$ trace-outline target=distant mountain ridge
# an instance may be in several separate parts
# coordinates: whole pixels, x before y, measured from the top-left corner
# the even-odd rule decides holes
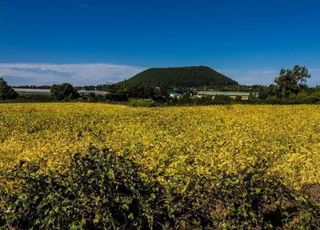
[[[151,68],[144,71],[125,81],[129,85],[140,85],[155,87],[157,86],[162,87],[213,87],[213,88],[229,86],[234,86],[238,85],[238,82],[208,67],[204,66],[194,66],[190,67],[182,67],[160,68]]]

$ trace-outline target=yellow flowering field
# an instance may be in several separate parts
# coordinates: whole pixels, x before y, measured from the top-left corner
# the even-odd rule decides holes
[[[52,168],[67,167],[71,155],[82,151],[92,144],[98,147],[108,147],[120,154],[126,154],[136,162],[148,170],[157,172],[157,180],[169,186],[174,186],[183,192],[192,176],[214,174],[218,169],[237,172],[261,157],[270,160],[270,173],[281,177],[284,183],[290,187],[297,189],[307,183],[320,183],[320,106],[314,105],[281,106],[261,105],[248,105],[177,107],[135,108],[122,105],[75,103],[63,103],[41,104],[0,104],[0,165],[1,169],[12,167],[21,160],[39,163],[43,171]],[[165,178],[174,178],[169,181]]]

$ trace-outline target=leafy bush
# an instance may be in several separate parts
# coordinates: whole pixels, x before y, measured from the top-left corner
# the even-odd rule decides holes
[[[213,104],[225,105],[226,104],[231,104],[233,100],[232,99],[231,97],[223,95],[218,95],[216,96],[215,96],[213,100]]]
[[[54,101],[50,94],[22,94],[17,97],[18,98],[6,100],[0,101],[2,103],[25,103],[42,102],[50,102]]]
[[[76,154],[73,158],[69,169],[64,172],[57,172],[41,173],[37,172],[38,168],[28,164],[22,164],[7,174],[6,178],[20,183],[20,189],[10,194],[1,194],[5,201],[0,221],[4,227],[15,229],[109,229],[121,228],[125,229],[152,228],[166,223],[164,203],[162,199],[163,189],[159,184],[144,182],[138,174],[139,167],[128,159],[118,156],[109,150],[100,151],[92,146],[86,155]]]
[[[204,97],[200,98],[194,99],[194,105],[212,105],[213,103],[213,99],[210,97]]]
[[[320,207],[308,200],[301,194],[286,187],[278,177],[271,177],[266,174],[268,167],[268,162],[260,160],[255,164],[250,166],[238,173],[233,173],[221,172],[216,174],[211,178],[201,177],[193,178],[187,190],[187,194],[174,194],[175,200],[173,211],[177,221],[176,225],[183,226],[193,223],[199,228],[234,229],[290,229],[294,228],[309,229],[316,229],[320,227]]]
[[[93,93],[88,94],[86,97],[85,97],[88,102],[98,102],[98,97]]]
[[[75,99],[81,96],[79,94],[77,91],[72,85],[68,83],[63,83],[65,84],[57,85],[53,85],[50,90],[52,97],[56,100],[70,100]]]
[[[155,103],[154,102],[152,99],[137,99],[131,98],[130,100],[129,98],[128,104],[129,106],[138,107],[150,107],[154,106]]]
[[[20,95],[18,99],[17,100],[17,101],[22,102],[46,102],[51,101],[54,99],[50,96],[52,95],[46,94],[24,94]]]
[[[105,102],[106,100],[105,96],[103,95],[92,93],[88,93],[90,94],[83,94],[81,95],[81,99],[88,102]]]
[[[270,160],[259,160],[254,164],[236,173],[221,171],[211,176],[193,175],[185,192],[178,192],[174,188],[166,189],[153,178],[151,172],[142,178],[140,173],[147,173],[138,165],[124,156],[120,156],[108,149],[100,150],[94,147],[90,147],[87,153],[74,155],[68,168],[64,171],[39,172],[39,167],[30,163],[22,162],[12,170],[0,173],[0,180],[4,179],[16,188],[12,191],[0,190],[0,228],[19,229],[143,229],[274,229],[316,229],[320,227],[320,209],[319,204],[306,198],[301,194],[286,187],[279,178],[266,174],[270,165]],[[170,180],[175,178],[166,178]]]
[[[109,93],[111,94],[106,94],[105,97],[106,100],[114,102],[123,102],[128,100],[128,98],[126,94],[122,93]]]
[[[18,95],[11,86],[8,85],[6,81],[2,78],[0,78],[0,100],[14,99],[18,97]]]
[[[320,96],[318,95],[299,95],[296,97],[291,99],[291,101],[296,102],[296,104],[313,104],[320,103]]]

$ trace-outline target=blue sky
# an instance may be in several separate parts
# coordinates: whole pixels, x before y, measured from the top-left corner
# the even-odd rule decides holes
[[[0,0],[0,75],[4,75],[11,84],[49,84],[67,81],[77,85],[86,84],[97,84],[109,81],[117,81],[130,76],[148,67],[186,66],[193,65],[207,65],[228,75],[243,84],[270,84],[281,67],[289,68],[296,64],[307,65],[313,76],[309,82],[312,86],[320,83],[320,2],[315,0],[211,0],[134,0],[89,0]]]

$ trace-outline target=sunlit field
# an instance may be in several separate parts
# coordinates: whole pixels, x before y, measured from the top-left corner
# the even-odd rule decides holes
[[[42,171],[67,167],[71,156],[76,153],[81,152],[91,145],[101,148],[108,147],[114,150],[118,154],[125,154],[148,171],[158,172],[156,180],[181,192],[187,188],[189,180],[196,175],[209,176],[220,170],[231,172],[236,172],[262,158],[270,162],[269,175],[276,174],[288,186],[295,189],[299,189],[305,184],[320,183],[320,106],[310,105],[286,106],[261,106],[243,105],[223,106],[144,108],[134,108],[123,105],[91,104],[79,103],[55,103],[51,104],[0,104],[0,169],[9,168],[23,160],[40,164]]]

